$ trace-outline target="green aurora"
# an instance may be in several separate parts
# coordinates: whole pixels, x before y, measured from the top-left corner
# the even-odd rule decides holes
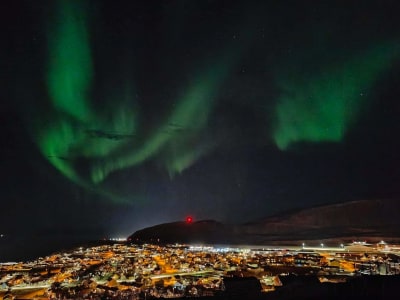
[[[379,47],[375,47],[334,66],[327,66],[320,71],[307,78],[303,78],[301,68],[295,68],[291,72],[280,76],[278,82],[281,93],[278,100],[275,112],[275,129],[273,133],[273,138],[279,149],[284,150],[294,143],[301,142],[341,142],[349,128],[357,119],[363,106],[368,106],[368,93],[373,85],[390,67],[395,59],[399,59],[399,52],[400,48],[398,43],[388,43]]]
[[[228,54],[214,63],[210,63],[204,67],[205,71],[200,72],[178,98],[165,119],[150,132],[140,131],[140,125],[137,121],[140,109],[135,100],[131,81],[127,80],[124,88],[115,94],[123,95],[122,99],[108,99],[109,106],[100,111],[91,100],[91,92],[93,88],[93,65],[89,42],[89,31],[84,7],[73,1],[61,1],[58,10],[59,23],[51,29],[49,39],[49,50],[50,56],[47,77],[47,84],[51,102],[52,117],[44,123],[41,119],[36,120],[37,126],[36,139],[43,155],[64,175],[75,182],[98,191],[97,184],[101,183],[111,173],[141,164],[151,158],[160,159],[171,177],[187,168],[212,147],[211,141],[201,143],[195,142],[206,127],[209,115],[212,110],[219,88],[234,62],[235,55]],[[80,171],[79,163],[82,158],[89,162],[89,176],[83,176],[87,171]]]
[[[92,55],[89,20],[86,7],[77,1],[59,1],[55,17],[49,31],[49,55],[46,75],[50,110],[46,120],[39,116],[35,122],[35,139],[43,155],[57,169],[70,180],[116,201],[123,201],[113,192],[108,192],[102,183],[115,172],[138,166],[150,160],[156,161],[172,178],[181,173],[218,145],[218,141],[204,138],[204,134],[208,129],[209,119],[217,104],[221,88],[240,57],[240,50],[231,51],[228,44],[224,53],[216,55],[195,71],[186,85],[170,101],[169,110],[158,120],[158,124],[149,127],[141,117],[141,106],[135,97],[135,82],[127,76],[119,88],[111,87],[115,94],[109,99],[102,99],[105,104],[98,105],[99,101],[94,101],[94,91],[96,83],[96,75],[94,71],[96,64]],[[363,107],[369,104],[366,95],[373,85],[398,57],[399,44],[387,43],[352,56],[334,65],[322,65],[310,76],[301,76],[301,68],[295,67],[275,73],[280,94],[276,97],[274,114],[266,116],[266,123],[273,121],[270,139],[282,152],[297,142],[339,142],[343,140],[347,131],[360,115]]]

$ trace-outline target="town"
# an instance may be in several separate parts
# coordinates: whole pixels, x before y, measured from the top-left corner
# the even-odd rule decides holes
[[[162,245],[146,244],[140,245],[118,242],[88,247],[80,247],[67,252],[57,253],[31,261],[0,263],[0,299],[138,299],[216,296],[229,292],[230,278],[247,278],[252,280],[252,286],[260,292],[271,292],[281,289],[284,285],[284,277],[292,275],[316,276],[320,283],[344,283],[358,276],[379,275],[400,275],[400,246],[390,245],[383,241],[379,243],[354,242],[333,247],[324,244],[308,245],[303,243],[298,246],[282,247],[245,246],[241,247],[223,247],[196,245]]]

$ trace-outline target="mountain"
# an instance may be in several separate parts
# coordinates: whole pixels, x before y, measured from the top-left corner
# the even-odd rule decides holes
[[[176,242],[183,243],[237,244],[294,243],[299,241],[318,240],[325,241],[363,239],[377,241],[381,239],[392,240],[400,240],[400,200],[364,200],[326,205],[287,212],[267,217],[261,220],[239,225],[229,225],[211,220],[205,220],[192,223],[180,222],[167,223],[145,228],[134,233],[128,238],[132,241],[172,243]]]
[[[137,231],[127,239],[134,242],[151,242],[174,243],[176,242],[181,243],[230,243],[233,238],[230,233],[232,227],[213,220],[204,220],[191,223],[179,222],[166,223],[150,227]]]

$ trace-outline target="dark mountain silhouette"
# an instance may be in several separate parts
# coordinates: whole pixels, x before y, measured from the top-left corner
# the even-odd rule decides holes
[[[266,217],[265,219],[244,224],[234,225],[223,224],[212,220],[205,220],[192,223],[178,222],[162,224],[140,230],[130,236],[131,241],[171,243],[177,242],[182,243],[238,244],[287,243],[311,240],[340,240],[367,239],[373,241],[382,239],[391,240],[400,240],[400,201],[391,199],[387,200],[364,200],[333,204],[297,210]]]
[[[140,230],[131,235],[127,240],[142,242],[180,243],[230,243],[233,237],[231,235],[231,226],[225,225],[219,222],[212,220],[204,220],[191,223],[183,222],[175,222],[162,224]]]

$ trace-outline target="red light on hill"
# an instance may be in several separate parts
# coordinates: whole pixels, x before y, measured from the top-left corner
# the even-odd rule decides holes
[[[191,216],[187,216],[186,218],[186,222],[187,224],[191,224],[193,222],[193,218]]]

